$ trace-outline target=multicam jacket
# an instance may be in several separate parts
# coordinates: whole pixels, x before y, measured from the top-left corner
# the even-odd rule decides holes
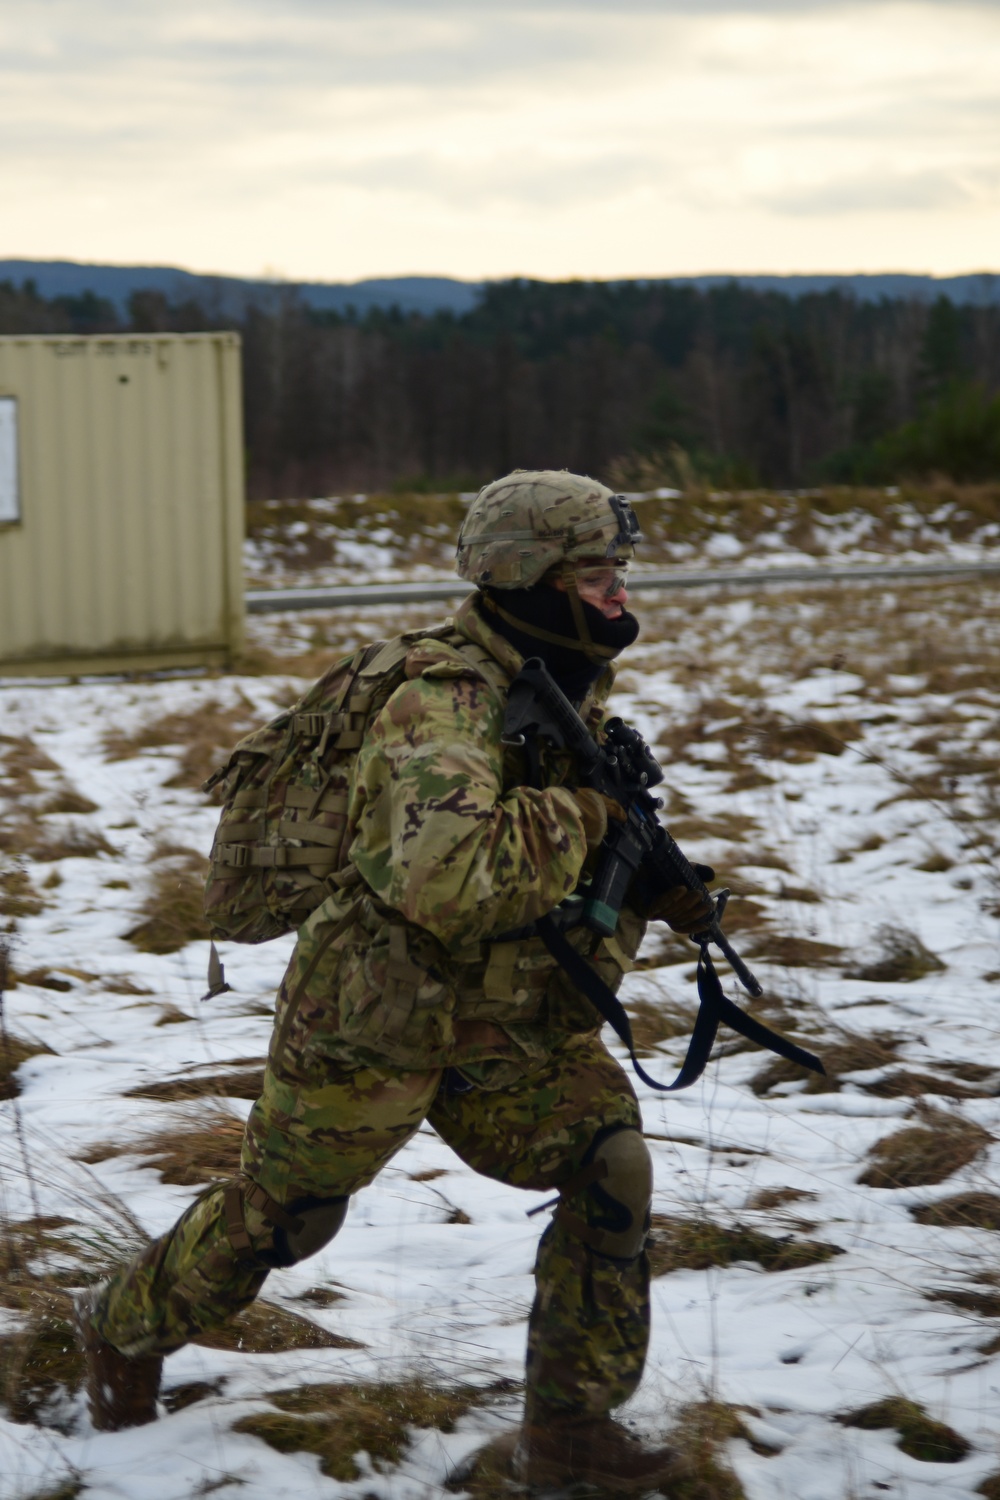
[[[346,843],[351,855],[347,881],[306,920],[278,1005],[279,1063],[284,1074],[313,1075],[322,1057],[350,1065],[382,1064],[411,1070],[454,1065],[479,1084],[500,1087],[544,1059],[567,1032],[593,1031],[601,1024],[589,1002],[576,991],[538,938],[504,940],[503,935],[546,913],[576,888],[588,857],[583,821],[569,788],[575,784],[572,756],[542,748],[540,788],[527,785],[522,751],[500,744],[506,692],[523,659],[487,622],[474,595],[456,612],[453,638],[417,640],[406,659],[406,677],[368,731],[352,776]],[[594,959],[601,976],[615,989],[634,957],[645,928],[639,914],[626,908],[614,938],[600,940],[581,928],[569,933],[574,946]],[[606,667],[580,712],[598,733],[614,671]]]

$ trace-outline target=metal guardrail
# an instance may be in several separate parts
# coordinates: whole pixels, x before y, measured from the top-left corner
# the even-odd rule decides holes
[[[1000,574],[1000,559],[993,561],[954,561],[920,564],[846,564],[746,569],[678,570],[631,573],[628,584],[629,593],[650,590],[664,591],[727,586],[761,586],[839,581],[854,582],[889,580],[901,583],[947,577]],[[289,589],[249,590],[245,596],[247,613],[258,614],[439,601],[460,598],[470,592],[467,582],[457,579]]]

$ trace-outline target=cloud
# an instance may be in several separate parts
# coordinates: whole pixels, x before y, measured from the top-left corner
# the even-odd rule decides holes
[[[995,59],[1000,43],[1000,4],[903,0],[530,0],[284,0],[142,0],[125,7],[107,0],[0,0],[0,185],[5,207],[0,252],[162,260],[254,271],[270,261],[294,276],[350,276],[409,268],[471,274],[554,270],[615,274],[733,266],[769,269],[768,246],[823,245],[823,226],[899,223],[915,245],[961,241],[959,229],[996,202]],[[970,260],[987,261],[996,253],[966,236]],[[882,264],[881,240],[865,251]]]
[[[905,174],[881,173],[823,181],[805,188],[790,188],[779,193],[761,194],[759,200],[762,205],[780,214],[792,216],[901,213],[908,214],[933,212],[952,209],[973,203],[979,196],[956,175],[941,171],[924,171]]]

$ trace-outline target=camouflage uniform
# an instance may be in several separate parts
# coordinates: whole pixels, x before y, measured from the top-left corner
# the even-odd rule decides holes
[[[454,642],[432,638],[413,645],[404,681],[370,729],[357,759],[348,814],[353,882],[344,883],[306,920],[280,990],[263,1092],[249,1115],[239,1178],[207,1189],[171,1230],[116,1274],[94,1312],[94,1326],[107,1343],[131,1358],[169,1352],[253,1300],[272,1268],[294,1263],[330,1240],[342,1221],[348,1196],[369,1182],[426,1120],[475,1171],[516,1186],[560,1192],[560,1208],[540,1240],[528,1352],[528,1410],[600,1415],[629,1396],[641,1376],[648,1334],[648,1266],[642,1243],[645,1230],[601,1186],[601,1145],[626,1133],[642,1150],[638,1104],[627,1077],[600,1042],[595,1014],[537,939],[497,939],[548,911],[576,887],[589,855],[584,819],[569,785],[573,767],[565,755],[543,750],[538,786],[528,786],[520,752],[500,744],[505,687],[522,665],[516,650],[491,628],[475,595],[456,613]],[[600,940],[581,928],[569,935],[613,987],[634,956],[645,928],[639,915],[626,909],[614,938]],[[580,711],[597,730],[613,674],[606,666]],[[473,1087],[463,1093],[441,1086],[457,1076]]]

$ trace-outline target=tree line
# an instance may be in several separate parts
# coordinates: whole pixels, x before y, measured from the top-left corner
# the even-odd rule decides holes
[[[125,315],[92,293],[44,299],[32,284],[0,283],[0,334],[189,331],[236,327],[242,336],[248,491],[254,499],[378,489],[469,489],[513,467],[565,467],[606,477],[623,486],[691,485],[796,487],[825,482],[884,483],[939,474],[966,481],[1000,478],[1000,306],[886,299],[871,303],[837,290],[794,297],[728,283],[704,289],[667,283],[517,280],[490,284],[469,313],[403,314],[397,309],[343,315],[311,309],[290,288],[232,318],[195,302],[172,304],[156,290],[132,294]]]

